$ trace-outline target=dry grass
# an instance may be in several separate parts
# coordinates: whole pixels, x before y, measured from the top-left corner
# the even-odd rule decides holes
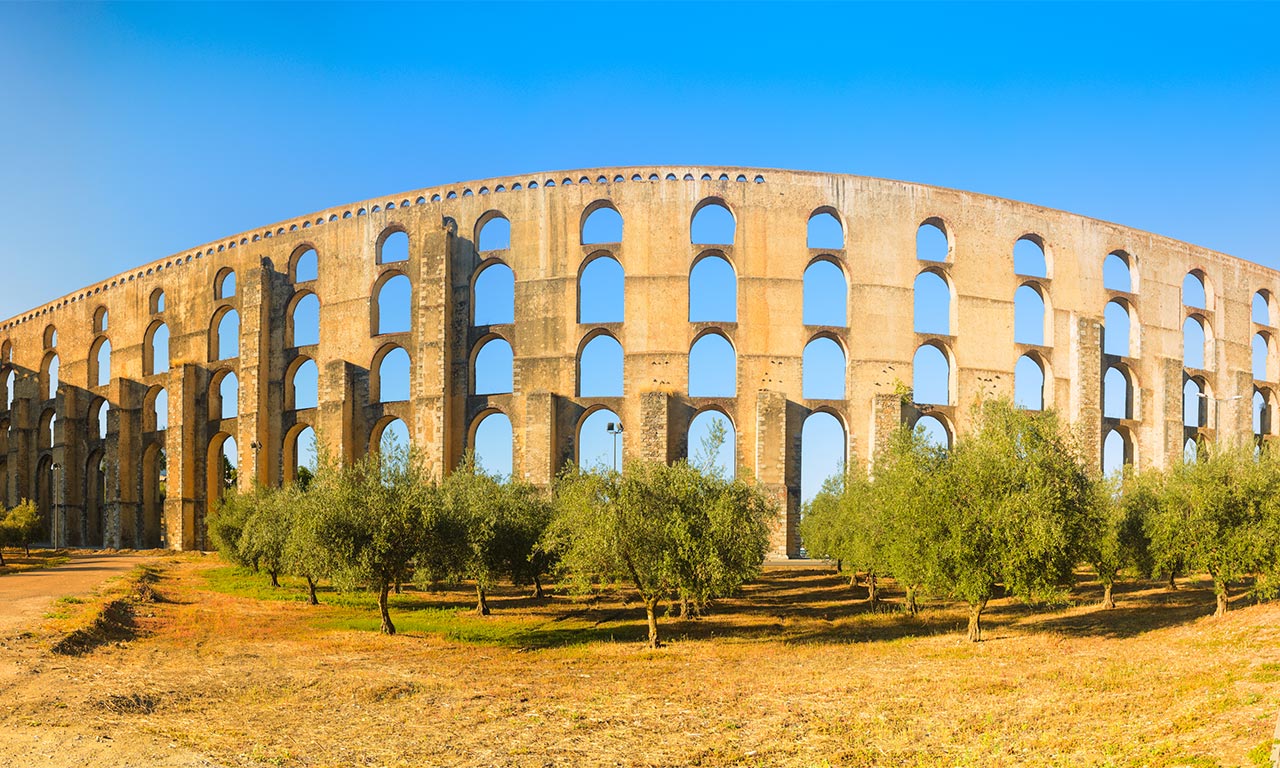
[[[68,737],[130,739],[139,745],[130,758],[143,765],[169,744],[226,765],[769,766],[1208,766],[1262,764],[1280,703],[1280,605],[1242,606],[1220,621],[1209,618],[1213,598],[1203,582],[1186,583],[1175,593],[1150,584],[1121,590],[1117,611],[1095,610],[1096,588],[1088,583],[1074,593],[1078,606],[1036,612],[1009,600],[994,603],[984,644],[963,641],[963,610],[933,603],[919,619],[868,610],[844,581],[826,572],[775,570],[699,621],[663,623],[672,644],[654,653],[640,647],[644,621],[639,606],[608,599],[590,603],[559,597],[537,602],[514,590],[494,596],[489,619],[470,615],[472,593],[465,589],[408,593],[392,609],[403,634],[389,638],[358,628],[375,625],[364,600],[322,594],[328,604],[315,608],[206,558],[175,558],[155,588],[163,599],[134,616],[138,638],[73,659],[50,657],[39,636],[22,646],[18,666],[42,672],[20,676],[2,693],[11,706],[0,725]]]
[[[5,564],[0,567],[0,575],[41,569],[63,564],[69,561],[68,552],[64,550],[35,549],[28,555],[20,548],[13,549],[5,548],[4,555]]]

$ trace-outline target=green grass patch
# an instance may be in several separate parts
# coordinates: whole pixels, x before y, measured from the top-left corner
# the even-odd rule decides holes
[[[637,609],[630,615],[605,622],[571,616],[573,608],[568,602],[548,613],[546,608],[537,614],[502,611],[499,600],[490,600],[495,610],[489,617],[476,614],[473,606],[460,590],[432,592],[407,589],[403,594],[389,596],[390,613],[398,633],[434,635],[456,642],[519,648],[545,648],[614,641],[638,642],[648,636],[642,613]],[[245,568],[227,566],[206,571],[204,575],[211,590],[225,594],[259,600],[287,602],[306,602],[305,580],[289,577],[280,577],[281,587],[272,587],[268,576]],[[380,628],[376,596],[369,592],[346,592],[326,585],[318,588],[318,598],[326,610],[312,621],[320,629],[378,632]]]

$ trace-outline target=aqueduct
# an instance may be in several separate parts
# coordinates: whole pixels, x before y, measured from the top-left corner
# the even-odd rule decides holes
[[[1274,434],[1272,412],[1280,365],[1275,346],[1280,272],[1164,237],[1063,212],[962,191],[854,176],[732,168],[643,167],[523,175],[421,190],[334,208],[187,250],[93,285],[0,323],[0,500],[37,499],[48,540],[60,545],[207,548],[206,511],[230,480],[221,455],[228,439],[239,447],[238,484],[288,482],[296,475],[298,433],[313,427],[341,457],[367,452],[397,418],[438,476],[460,460],[484,418],[500,413],[512,424],[512,474],[543,485],[575,454],[579,426],[593,411],[607,407],[625,424],[624,456],[671,460],[687,455],[689,425],[702,411],[718,411],[729,419],[736,466],[784,501],[774,544],[779,555],[796,554],[802,426],[811,414],[828,413],[840,423],[847,455],[865,458],[896,424],[927,418],[950,435],[965,429],[971,401],[985,393],[1035,392],[1028,407],[1052,406],[1080,431],[1099,464],[1106,450],[1142,466],[1181,460],[1188,440],[1218,434]],[[730,311],[711,318],[690,316],[690,275],[703,262],[729,268]],[[580,316],[579,285],[592,264],[606,264],[623,274],[612,319]],[[728,350],[731,390],[690,394],[690,351],[705,338]],[[595,339],[621,347],[622,392],[584,393],[581,359]],[[844,373],[830,397],[806,398],[805,349],[818,342],[837,347]],[[478,359],[492,343],[510,352],[510,391],[475,394]],[[512,293],[509,310],[493,314],[476,306],[476,284],[506,274]],[[938,395],[911,394],[912,370],[923,355],[938,358],[946,373]],[[843,310],[815,320],[802,313],[809,293],[833,288],[843,295]],[[695,220],[707,210],[730,216],[724,242],[695,242]],[[602,212],[619,225],[605,243],[583,236],[591,218]],[[386,290],[411,297],[402,317],[379,311]],[[925,284],[933,285],[935,321],[920,324]],[[809,235],[818,219],[833,225],[834,239],[815,244]],[[310,379],[310,395],[300,396],[299,377]],[[938,251],[922,252],[932,233]]]

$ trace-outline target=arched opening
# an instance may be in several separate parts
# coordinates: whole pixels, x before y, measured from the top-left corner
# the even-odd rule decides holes
[[[1266,435],[1271,434],[1273,429],[1272,424],[1273,411],[1269,394],[1255,388],[1252,398],[1252,430],[1255,435]]]
[[[623,372],[624,358],[622,346],[614,337],[606,333],[597,333],[589,338],[580,348],[577,368],[579,397],[623,397]]]
[[[102,546],[105,517],[106,475],[106,462],[101,452],[93,452],[86,463],[85,482],[85,544],[92,547]],[[0,503],[4,503],[4,496],[0,496]]]
[[[477,464],[484,472],[504,478],[511,477],[513,472],[513,435],[511,421],[504,413],[492,411],[481,416],[474,427],[472,444]]]
[[[5,411],[12,410],[15,393],[16,375],[13,370],[9,370],[4,375],[4,389]],[[4,499],[0,498],[0,504],[4,503]]]
[[[500,214],[492,213],[480,223],[476,237],[477,250],[481,252],[510,249],[511,227],[509,220]]]
[[[374,444],[378,453],[384,456],[389,456],[406,450],[411,446],[410,434],[406,423],[398,418],[392,418],[385,421],[376,432]]]
[[[1104,260],[1103,269],[1103,281],[1104,289],[1114,291],[1132,293],[1132,280],[1130,266],[1130,261],[1128,255],[1121,251],[1111,252]]]
[[[314,360],[307,358],[300,358],[294,364],[288,380],[288,390],[285,402],[295,410],[304,410],[318,407],[318,367]]]
[[[811,340],[804,348],[802,358],[802,397],[806,399],[821,399],[842,400],[845,396],[846,361],[843,349],[836,341],[828,337],[823,336]]]
[[[844,273],[839,266],[827,259],[818,259],[811,263],[805,271],[803,278],[803,302],[802,317],[804,325],[847,327],[847,286]]]
[[[1029,355],[1023,355],[1018,360],[1015,366],[1015,402],[1017,406],[1029,410],[1043,410],[1045,406],[1045,373],[1039,362]]]
[[[820,209],[812,214],[808,222],[807,237],[807,247],[811,249],[826,250],[840,250],[844,248],[844,233],[840,220],[836,217],[831,209]]]
[[[473,394],[484,395],[512,393],[513,389],[513,352],[509,342],[499,337],[493,337],[482,343],[475,355],[473,367]]]
[[[951,295],[949,286],[942,276],[930,270],[922,272],[916,278],[913,289],[913,325],[915,333],[950,335],[950,305]]]
[[[58,337],[56,327],[50,323],[45,329],[43,333],[44,345],[46,349],[51,349],[57,346]]]
[[[726,337],[716,332],[708,332],[696,339],[691,347],[689,355],[689,397],[734,397],[736,393],[736,355],[732,345]]]
[[[1103,418],[1124,419],[1133,419],[1133,392],[1129,377],[1120,369],[1116,367],[1109,367],[1104,374],[1103,389]]]
[[[1191,271],[1184,278],[1182,289],[1182,301],[1185,306],[1202,309],[1208,309],[1206,287],[1200,274],[1196,271]]]
[[[918,348],[913,359],[913,399],[916,404],[950,405],[950,364],[947,355],[939,347],[927,343]]]
[[[1103,471],[1105,476],[1114,476],[1122,472],[1125,465],[1132,463],[1132,450],[1128,436],[1117,429],[1110,429],[1106,434],[1103,445]]]
[[[238,398],[239,392],[238,379],[234,371],[227,371],[220,376],[216,377],[214,386],[216,395],[212,398],[213,402],[212,415],[214,420],[224,420],[238,417]]]
[[[90,423],[94,431],[92,434],[94,439],[103,440],[107,439],[108,427],[108,416],[110,409],[109,403],[105,400],[100,400],[91,407],[90,416]]]
[[[315,248],[307,247],[294,257],[292,268],[292,278],[295,283],[304,283],[313,281],[318,278],[318,256]]]
[[[733,245],[736,234],[734,217],[726,205],[717,199],[706,199],[695,208],[691,223],[691,243],[697,245]]]
[[[945,225],[941,219],[934,218],[925,221],[918,227],[916,242],[916,256],[918,260],[937,262],[944,262],[948,260],[950,252],[949,239],[945,230]]]
[[[207,495],[208,503],[212,508],[231,489],[237,486],[239,457],[236,439],[225,433],[219,433],[213,437],[209,445],[207,465]]]
[[[1272,370],[1270,340],[1266,334],[1258,333],[1253,336],[1252,345],[1252,364],[1253,376],[1254,380],[1273,381],[1277,378]]]
[[[289,336],[286,342],[287,347],[299,347],[319,344],[320,312],[320,304],[318,298],[314,293],[306,292],[295,298],[287,328]]]
[[[109,322],[108,310],[104,307],[100,307],[95,310],[93,321],[93,330],[95,334],[104,334],[108,329],[108,320]]]
[[[308,488],[317,468],[317,452],[315,431],[312,427],[303,425],[301,429],[292,430],[287,448],[288,459],[286,463],[286,468],[291,474],[285,479],[289,482],[295,482],[304,490]]]
[[[210,347],[213,352],[213,361],[227,360],[238,358],[239,348],[239,336],[240,324],[237,310],[228,309],[215,316],[215,322],[213,336]]]
[[[1199,370],[1206,369],[1206,337],[1203,323],[1198,317],[1192,316],[1185,320],[1183,326],[1183,345],[1184,367]]]
[[[52,540],[50,522],[52,518],[53,501],[55,482],[62,478],[55,478],[56,471],[51,457],[45,456],[37,463],[36,492],[37,512],[40,523],[38,536],[40,541],[48,542]]]
[[[408,354],[402,347],[392,346],[384,351],[376,362],[375,367],[378,373],[377,388],[377,402],[384,403],[406,401],[410,400],[411,362]]]
[[[474,280],[473,287],[473,326],[501,325],[513,323],[515,312],[514,289],[514,273],[505,263],[495,261],[481,267]]]
[[[46,357],[42,373],[43,390],[47,399],[51,400],[56,398],[59,385],[60,363],[58,355],[49,353]]]
[[[223,269],[215,279],[215,299],[221,300],[235,297],[236,293],[236,277],[235,272],[229,269]]]
[[[157,548],[162,546],[163,514],[165,500],[167,493],[167,457],[165,451],[154,443],[146,452],[143,459],[142,540],[141,544],[143,548]]]
[[[622,242],[623,236],[623,219],[620,213],[607,202],[598,201],[589,206],[581,227],[581,241],[582,245],[601,244],[617,244]]]
[[[1104,354],[1126,357],[1131,357],[1131,320],[1127,307],[1119,301],[1113,299],[1104,307]]]
[[[412,286],[408,277],[399,273],[392,273],[378,289],[376,305],[376,335],[408,332],[411,328],[412,300]]]
[[[147,332],[144,348],[144,375],[152,375],[166,373],[170,367],[170,357],[169,350],[170,333],[166,323],[156,321],[152,323]]]
[[[590,410],[579,423],[576,439],[576,462],[585,471],[600,471],[621,470],[622,466],[626,435],[620,419],[614,411],[604,408]]]
[[[1013,250],[1013,259],[1015,275],[1044,278],[1048,277],[1046,256],[1044,251],[1042,239],[1037,235],[1024,235],[1015,242]]]
[[[144,412],[144,431],[167,431],[169,416],[169,400],[167,392],[163,387],[155,387],[148,395]]]
[[[823,410],[809,414],[804,420],[801,431],[801,495],[803,503],[808,503],[819,491],[826,480],[835,475],[844,475],[846,459],[846,439],[844,427],[836,416]]]
[[[166,302],[165,292],[161,289],[157,288],[152,293],[149,300],[149,306],[151,314],[159,314],[165,312]]]
[[[736,288],[736,274],[728,261],[720,255],[707,255],[695,261],[689,276],[689,322],[736,322],[737,293]]]
[[[409,255],[409,238],[406,232],[397,230],[384,234],[378,249],[377,264],[384,264],[408,261]]]
[[[1262,290],[1255,293],[1252,300],[1251,315],[1253,322],[1267,326],[1274,326],[1275,324],[1272,319],[1271,314],[1271,297],[1268,291]]]
[[[91,386],[100,387],[109,385],[111,376],[111,358],[112,350],[110,341],[105,338],[101,338],[95,343],[91,358],[92,365],[91,378]]]
[[[1025,283],[1015,291],[1015,318],[1014,343],[1044,346],[1045,316],[1045,302],[1037,288]]]
[[[688,457],[691,464],[704,470],[716,473],[726,479],[733,480],[736,476],[736,431],[732,422],[724,412],[709,408],[697,414],[691,422],[687,433]]]
[[[933,415],[925,415],[918,418],[913,427],[916,432],[922,435],[926,443],[948,451],[952,446],[953,440],[951,430],[941,419]]]
[[[1183,459],[1184,463],[1195,464],[1198,460],[1200,451],[1199,445],[1195,439],[1188,437],[1184,443],[1183,450]]]
[[[1183,418],[1185,427],[1196,428],[1204,428],[1207,423],[1207,404],[1208,396],[1201,384],[1196,378],[1189,378],[1184,382],[1183,393]]]
[[[609,256],[599,256],[587,262],[580,273],[578,287],[578,322],[586,324],[623,322],[625,314],[624,272],[620,262]]]

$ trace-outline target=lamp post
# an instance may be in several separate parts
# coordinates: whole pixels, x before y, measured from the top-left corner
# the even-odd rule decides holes
[[[613,436],[613,449],[612,453],[613,463],[613,468],[615,472],[618,470],[618,438],[624,432],[622,423],[608,422],[606,426],[606,431]]]

